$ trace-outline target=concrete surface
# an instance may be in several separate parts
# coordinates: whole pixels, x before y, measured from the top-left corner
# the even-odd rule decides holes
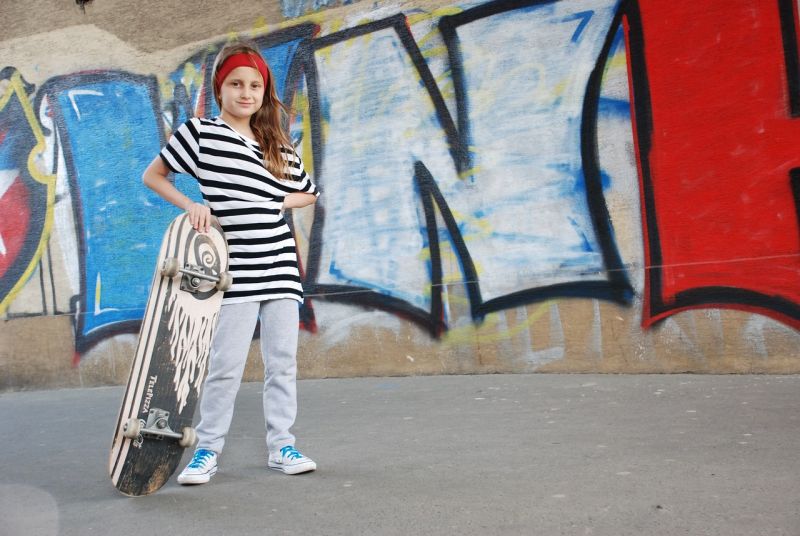
[[[300,381],[300,416],[295,430],[299,448],[319,462],[317,472],[292,478],[266,469],[258,384],[244,384],[219,474],[206,486],[184,488],[171,481],[156,495],[131,500],[117,493],[106,474],[108,450],[122,391],[121,387],[0,394],[0,463],[0,535],[172,534],[214,535],[223,534],[342,534],[719,535],[800,535],[800,376],[734,376],[491,375],[319,380]]]

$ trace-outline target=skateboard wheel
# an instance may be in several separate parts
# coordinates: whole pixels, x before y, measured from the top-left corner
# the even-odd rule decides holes
[[[140,434],[142,424],[140,420],[136,418],[132,418],[127,421],[123,427],[123,436],[127,438],[136,439]]]
[[[177,275],[179,271],[179,264],[177,259],[172,257],[167,257],[163,262],[161,272],[165,276],[171,278]]]
[[[179,445],[184,448],[190,448],[196,443],[197,439],[197,435],[195,429],[191,427],[184,427],[182,430],[182,436],[179,441]]]
[[[223,292],[227,291],[231,287],[233,280],[232,276],[229,272],[225,272],[220,274],[219,279],[216,285],[217,289]]]

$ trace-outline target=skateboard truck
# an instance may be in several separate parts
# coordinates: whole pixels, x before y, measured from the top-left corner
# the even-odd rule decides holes
[[[123,427],[123,435],[128,438],[135,439],[136,443],[141,444],[144,438],[147,437],[158,439],[168,438],[177,439],[180,446],[186,448],[192,446],[196,441],[197,437],[194,428],[188,427],[184,427],[181,433],[176,432],[171,429],[168,421],[170,414],[169,412],[158,408],[151,408],[148,414],[147,421],[142,419],[132,418],[127,421]]]
[[[164,260],[161,270],[162,275],[170,278],[174,277],[179,273],[183,274],[180,289],[186,291],[197,294],[202,280],[214,282],[217,289],[223,292],[229,289],[232,283],[232,277],[230,273],[226,272],[217,275],[207,274],[204,267],[186,263],[184,267],[180,268],[177,258],[169,257]]]

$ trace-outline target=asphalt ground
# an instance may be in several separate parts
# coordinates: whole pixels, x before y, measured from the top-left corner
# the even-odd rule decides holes
[[[243,384],[219,473],[206,486],[182,487],[173,478],[158,493],[142,498],[125,498],[112,486],[107,471],[110,444],[123,390],[119,387],[0,394],[0,534],[12,536],[160,534],[446,535],[493,534],[556,535],[800,535],[800,376],[612,375],[545,375],[540,374],[308,380],[299,381],[300,416],[294,429],[300,450],[317,461],[318,471],[292,477],[267,469],[259,384]]]

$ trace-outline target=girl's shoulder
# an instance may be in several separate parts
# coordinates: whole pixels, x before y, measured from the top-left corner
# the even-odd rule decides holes
[[[188,128],[192,131],[195,137],[201,137],[205,134],[212,133],[220,129],[226,128],[226,126],[220,121],[218,117],[191,117],[184,122],[182,126]]]
[[[191,117],[184,121],[180,124],[175,126],[176,131],[181,128],[188,128],[196,130],[199,130],[203,125],[210,124],[210,120],[205,118],[195,117]]]
[[[201,125],[216,126],[220,125],[221,121],[218,116],[208,117],[202,117],[194,116],[183,122],[186,123],[191,123],[194,125]]]
[[[193,122],[197,126],[218,126],[219,122],[217,117],[192,117],[189,121]]]

